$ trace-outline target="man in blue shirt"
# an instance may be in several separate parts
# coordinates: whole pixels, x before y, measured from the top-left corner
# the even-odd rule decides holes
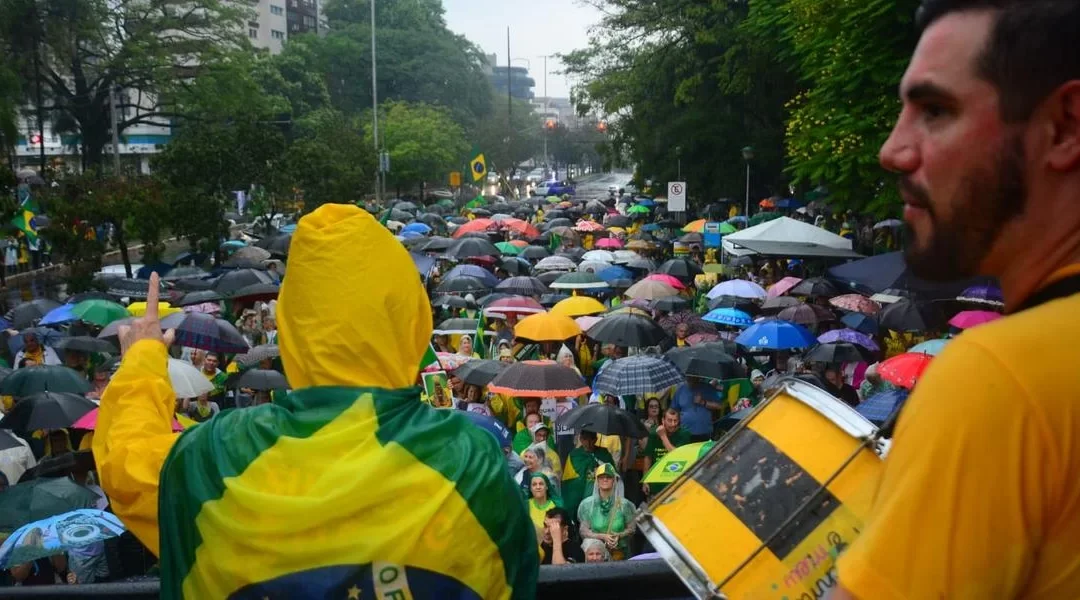
[[[713,432],[713,411],[723,410],[719,393],[708,381],[692,377],[688,377],[686,382],[676,390],[671,407],[680,413],[682,425],[689,431],[694,442],[710,440]]]

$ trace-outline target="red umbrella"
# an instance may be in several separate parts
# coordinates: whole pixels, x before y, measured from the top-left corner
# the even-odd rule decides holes
[[[803,279],[789,276],[790,277],[785,277],[768,288],[767,294],[767,298],[773,298],[781,296],[800,283]]]
[[[500,228],[516,232],[530,238],[538,237],[540,233],[534,226],[523,220],[515,218],[510,218],[498,222]]]
[[[686,289],[686,285],[682,283],[679,279],[671,275],[654,273],[646,277],[645,279],[664,283],[678,290]]]
[[[604,227],[600,224],[595,222],[582,219],[575,224],[574,229],[580,232],[596,232],[603,231]]]
[[[912,389],[934,357],[930,354],[909,352],[888,359],[880,364],[877,371],[883,380],[903,388]]]
[[[461,225],[455,230],[452,236],[454,238],[459,238],[467,233],[484,232],[490,229],[498,227],[498,222],[486,218],[478,218]]]
[[[831,305],[846,311],[862,313],[868,315],[876,315],[882,308],[880,304],[868,298],[858,294],[847,294],[831,298],[829,302]]]
[[[509,314],[520,315],[536,314],[546,312],[545,308],[532,298],[521,296],[509,296],[511,297],[501,298],[491,303],[485,307],[484,312],[487,316],[504,317]]]
[[[526,361],[512,364],[493,379],[487,388],[494,394],[504,394],[509,396],[542,398],[551,397],[574,397],[589,393],[591,389],[575,370],[552,361]]]

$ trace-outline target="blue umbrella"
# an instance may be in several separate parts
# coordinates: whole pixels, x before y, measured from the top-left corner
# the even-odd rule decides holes
[[[79,509],[23,525],[8,537],[0,547],[0,568],[9,568],[13,565],[25,563],[56,554],[61,554],[122,535],[127,530],[122,522],[114,515],[101,510],[87,509]]]
[[[738,215],[728,219],[727,222],[733,224],[746,224],[749,220],[747,216],[742,215]]]
[[[613,265],[600,270],[595,273],[599,278],[608,283],[612,282],[619,279],[633,279],[633,274],[630,270],[620,266]]]
[[[928,355],[937,356],[952,339],[933,339],[919,344],[909,349],[908,352],[930,354]]]
[[[442,280],[446,281],[463,276],[473,277],[479,280],[489,287],[493,287],[499,283],[498,278],[489,271],[479,266],[470,264],[460,264],[448,272]]]
[[[841,322],[849,328],[858,332],[872,336],[877,334],[879,328],[876,318],[860,313],[848,313],[841,318]]]
[[[706,314],[703,318],[705,321],[743,328],[748,327],[754,324],[753,318],[746,312],[733,308],[717,308]]]
[[[424,237],[423,233],[416,231],[405,231],[403,230],[399,237],[404,240],[415,239]]]
[[[415,232],[420,234],[425,235],[432,232],[432,228],[425,223],[421,222],[414,222],[405,226],[402,230],[402,234],[409,232]]]
[[[247,243],[242,240],[229,240],[220,245],[221,247],[230,249],[234,249],[234,250],[247,245]]]
[[[135,274],[135,279],[149,279],[152,273],[156,272],[162,277],[174,268],[172,265],[164,263],[159,263],[151,265],[146,265],[137,270]]]
[[[803,203],[793,198],[785,198],[776,202],[776,208],[785,209],[794,209],[802,207]]]
[[[506,448],[511,446],[512,440],[512,435],[509,429],[495,418],[475,412],[465,411],[464,414],[473,424],[493,435],[501,448]]]
[[[426,279],[431,269],[437,261],[433,258],[426,255],[410,252],[410,256],[420,274]]]
[[[593,386],[596,393],[609,394],[618,396],[629,395],[637,395],[662,391],[673,386],[681,384],[686,380],[674,364],[662,358],[648,355],[637,355],[631,357],[623,358],[607,363],[595,379]]]
[[[769,320],[754,325],[748,328],[735,339],[737,344],[750,348],[759,348],[769,350],[783,350],[808,347],[816,344],[816,339],[812,333],[804,327],[795,323],[781,320]]]
[[[35,334],[42,345],[53,347],[58,342],[66,337],[58,331],[44,327],[34,327],[22,331],[17,335],[11,336],[8,340],[8,347],[12,355],[24,349],[23,336],[30,333]]]
[[[73,321],[78,320],[78,317],[72,313],[73,304],[65,304],[49,312],[39,321],[39,325],[50,325],[61,324]]]
[[[282,226],[279,230],[280,233],[290,234],[296,232],[297,224],[289,224]]]
[[[656,202],[652,199],[644,198],[646,199],[641,199],[637,201],[637,205],[648,207],[652,207],[656,206]]]
[[[648,231],[648,232],[660,230],[661,228],[659,224],[653,223],[648,223],[641,227],[642,231]]]
[[[899,409],[907,398],[910,392],[904,388],[882,392],[871,397],[859,404],[856,408],[857,412],[876,425],[881,426],[895,411]]]

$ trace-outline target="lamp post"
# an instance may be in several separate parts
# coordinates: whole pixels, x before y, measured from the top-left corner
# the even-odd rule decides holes
[[[747,146],[741,149],[743,158],[746,163],[746,184],[745,207],[745,216],[749,217],[750,195],[750,174],[751,162],[754,157],[754,150],[752,146]]]
[[[681,154],[682,150],[681,146],[676,146],[675,151],[677,158],[677,181],[683,181],[681,173]]]
[[[374,148],[376,152],[377,163],[376,176],[376,203],[381,206],[382,199],[381,184],[383,180],[382,167],[383,162],[381,157],[379,139],[377,79],[376,11],[375,6],[375,0],[371,0],[370,6],[371,16],[371,37],[372,59],[372,87],[373,117],[373,136]]]

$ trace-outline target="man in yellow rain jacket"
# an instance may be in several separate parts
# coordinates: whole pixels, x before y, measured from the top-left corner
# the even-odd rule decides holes
[[[533,598],[538,570],[534,529],[494,439],[454,411],[437,411],[420,402],[415,380],[431,334],[431,311],[422,285],[404,248],[361,208],[332,203],[301,219],[292,241],[288,275],[277,306],[281,358],[293,392],[280,403],[224,412],[178,436],[170,433],[174,399],[167,372],[166,345],[172,334],[161,334],[155,308],[122,336],[126,351],[121,367],[103,395],[93,449],[103,484],[120,519],[161,559],[162,598]]]

